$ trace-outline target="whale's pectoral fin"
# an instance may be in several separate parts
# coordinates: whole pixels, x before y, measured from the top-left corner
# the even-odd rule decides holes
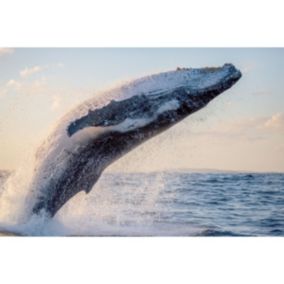
[[[91,191],[93,187],[100,177],[102,173],[102,171],[99,171],[101,172],[94,174],[96,175],[90,175],[89,181],[87,178],[86,183],[88,184],[85,184],[83,189],[82,190],[87,194]]]

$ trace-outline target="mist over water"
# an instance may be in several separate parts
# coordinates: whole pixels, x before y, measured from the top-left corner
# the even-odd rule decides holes
[[[106,172],[88,195],[81,192],[67,203],[52,220],[46,220],[42,217],[32,217],[28,222],[23,223],[26,207],[18,205],[22,202],[13,203],[18,206],[18,212],[11,210],[12,206],[5,209],[10,211],[3,214],[3,201],[1,207],[1,231],[7,230],[26,235],[66,235],[123,236],[241,236],[284,236],[284,174],[262,173],[184,172],[165,172],[141,173],[118,173]],[[17,199],[2,193],[1,199],[6,198],[7,203]],[[1,179],[3,190],[3,180],[10,181],[3,177]],[[2,221],[6,218],[6,222]]]

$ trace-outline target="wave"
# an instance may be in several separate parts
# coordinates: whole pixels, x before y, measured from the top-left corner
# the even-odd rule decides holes
[[[284,195],[284,174],[258,174],[252,179],[238,173],[202,173],[182,172],[126,173],[107,172],[102,177],[92,192],[88,195],[81,193],[64,206],[60,212],[52,219],[47,219],[42,216],[34,216],[26,222],[22,222],[23,218],[11,218],[12,212],[22,215],[23,211],[11,211],[6,221],[1,217],[0,230],[20,235],[71,236],[209,236],[283,236],[284,221],[283,217]],[[17,204],[12,197],[12,204]]]

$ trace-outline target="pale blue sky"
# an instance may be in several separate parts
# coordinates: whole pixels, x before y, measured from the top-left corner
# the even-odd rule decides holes
[[[284,156],[284,93],[284,49],[236,49],[232,48],[216,49],[205,48],[101,49],[80,48],[76,49],[17,49],[0,52],[0,168],[16,168],[22,158],[46,136],[48,129],[71,107],[89,97],[94,96],[97,90],[101,90],[121,81],[157,72],[183,67],[218,66],[228,62],[236,65],[243,73],[243,77],[233,88],[222,95],[205,109],[158,139],[163,140],[164,149],[158,149],[144,164],[141,169],[159,169],[161,164],[166,168],[215,168],[259,171],[284,171],[284,160],[279,158]],[[127,162],[133,156],[153,148],[156,141],[152,141],[125,159]],[[175,136],[175,147],[172,148],[171,135]],[[123,160],[114,167],[124,167]]]

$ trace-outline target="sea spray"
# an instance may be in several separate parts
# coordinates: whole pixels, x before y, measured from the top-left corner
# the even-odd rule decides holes
[[[30,208],[31,204],[26,198],[29,193],[29,187],[31,180],[33,176],[33,167],[34,163],[33,159],[33,155],[28,154],[25,160],[18,168],[10,174],[2,185],[2,188],[0,196],[0,221],[2,222],[17,223],[26,221],[28,216],[27,217],[28,208]]]
[[[164,187],[163,173],[156,173],[152,174],[141,183],[141,173],[115,173],[107,172],[96,185],[93,191],[88,195],[80,193],[63,207],[60,211],[47,225],[42,233],[48,235],[58,234],[93,235],[121,235],[125,234],[125,230],[134,232],[143,228],[152,226],[157,213],[157,202],[160,193]],[[137,176],[137,182],[132,181]]]

